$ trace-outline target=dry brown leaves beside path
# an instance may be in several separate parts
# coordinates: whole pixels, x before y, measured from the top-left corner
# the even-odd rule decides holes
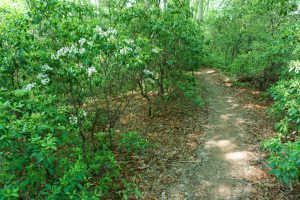
[[[203,69],[197,74],[204,90],[207,105],[205,109],[199,110],[191,108],[189,114],[180,112],[164,113],[154,118],[147,118],[144,110],[144,106],[141,99],[137,100],[122,120],[122,132],[131,130],[138,131],[151,141],[157,144],[156,148],[144,157],[134,157],[129,168],[135,169],[126,175],[130,176],[142,174],[134,179],[143,193],[143,199],[194,200],[202,199],[206,200],[213,199],[300,199],[300,194],[276,182],[267,172],[264,156],[259,147],[259,143],[268,136],[274,134],[272,129],[273,124],[266,114],[266,103],[259,100],[260,92],[254,90],[237,87],[233,87],[228,78],[212,69]],[[140,113],[134,115],[131,113]]]

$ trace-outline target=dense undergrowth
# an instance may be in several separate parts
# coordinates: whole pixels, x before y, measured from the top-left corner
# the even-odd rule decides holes
[[[218,67],[236,77],[237,81],[266,90],[272,96],[274,103],[270,109],[270,113],[278,122],[275,127],[278,132],[278,135],[264,142],[262,146],[269,154],[269,165],[272,173],[280,180],[286,183],[290,184],[299,182],[300,178],[300,80],[299,71],[300,73],[299,55],[300,43],[299,2],[294,0],[283,1],[285,0],[275,1],[263,0],[237,1],[223,1],[225,2],[221,10],[214,10],[208,13],[205,23],[206,48],[208,56],[204,59],[206,64]]]
[[[221,8],[208,11],[202,24],[195,20],[195,11],[187,1],[177,0],[168,1],[168,7],[163,7],[156,1],[141,1],[111,0],[95,5],[91,1],[53,0],[2,0],[0,4],[0,186],[0,199],[127,199],[141,196],[139,190],[123,172],[128,169],[122,168],[117,158],[130,159],[131,155],[145,154],[153,145],[135,131],[120,133],[115,130],[123,113],[138,95],[143,98],[147,106],[146,115],[152,116],[176,102],[183,108],[193,105],[200,106],[202,102],[199,93],[199,86],[191,71],[197,70],[200,64],[215,66],[236,76],[237,80],[266,90],[275,101],[269,112],[278,121],[276,128],[278,135],[265,141],[262,146],[269,154],[269,162],[272,174],[285,183],[291,184],[299,182],[300,176],[300,57],[299,4],[297,0],[276,0],[225,1]]]
[[[202,101],[197,94],[195,78],[187,72],[197,69],[201,60],[203,39],[201,27],[194,21],[187,2],[174,1],[168,5],[168,9],[162,11],[155,2],[146,5],[138,2],[129,5],[124,1],[109,1],[108,5],[100,8],[81,1],[46,0],[20,1],[9,4],[1,4],[0,11],[0,93],[0,199],[100,199],[109,197],[115,199],[141,195],[137,187],[122,175],[122,170],[116,158],[116,152],[125,154],[117,157],[129,158],[131,154],[145,153],[150,146],[149,142],[136,132],[118,133],[113,130],[132,99],[137,95],[141,95],[148,104],[147,114],[152,115],[159,109],[163,109],[176,98],[190,99],[193,104],[200,105]]]

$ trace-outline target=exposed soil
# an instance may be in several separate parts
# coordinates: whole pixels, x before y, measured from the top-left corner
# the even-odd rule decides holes
[[[122,120],[122,130],[133,130],[141,132],[147,138],[156,144],[155,148],[146,155],[133,157],[130,168],[135,168],[133,172],[128,172],[127,176],[133,177],[133,181],[138,184],[143,194],[143,199],[181,200],[185,199],[189,200],[232,199],[300,199],[300,194],[296,188],[292,189],[275,181],[273,177],[267,174],[265,156],[259,147],[260,142],[267,137],[274,134],[273,127],[274,123],[266,116],[266,102],[260,100],[260,92],[255,90],[242,88],[234,86],[227,77],[212,69],[204,69],[197,73],[204,90],[203,94],[207,103],[206,108],[198,109],[192,108],[187,112],[182,112],[178,109],[173,109],[172,113],[165,112],[154,118],[147,118],[143,103],[137,103],[142,101],[138,100],[132,108]],[[140,173],[139,178],[133,175]],[[138,111],[139,115],[132,115]]]

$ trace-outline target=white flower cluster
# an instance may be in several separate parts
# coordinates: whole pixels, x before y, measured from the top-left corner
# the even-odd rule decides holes
[[[300,72],[300,61],[298,60],[292,60],[289,65],[289,72],[295,71],[293,72],[298,73]]]
[[[73,44],[70,46],[63,47],[56,52],[56,54],[52,54],[51,57],[51,59],[58,60],[60,57],[65,56],[69,54],[83,54],[87,51],[86,50],[83,46],[85,44],[90,45],[88,46],[92,46],[95,44],[91,41],[88,41],[88,40],[84,38],[80,38],[80,41],[79,39],[78,44]]]
[[[87,41],[85,38],[80,38],[80,40],[78,41],[81,46],[85,44]]]
[[[79,48],[78,53],[81,54],[85,53],[86,49],[85,51],[85,48],[81,47],[83,48]]]
[[[69,47],[62,47],[62,48],[58,50],[57,55],[58,57],[67,55],[69,52],[69,54],[74,53],[78,53],[78,49],[75,44],[73,44]]]
[[[54,69],[52,68],[47,64],[43,65],[42,64],[41,68],[43,72],[50,71],[51,71]]]
[[[155,74],[148,69],[145,69],[144,68],[143,73],[148,76],[151,75],[151,76]]]
[[[125,55],[129,53],[129,52],[133,52],[133,49],[130,47],[123,47],[123,48],[119,50],[119,52],[121,55]]]
[[[50,81],[49,75],[44,73],[39,73],[41,74],[38,74],[37,78],[40,79],[41,83],[41,84],[45,85],[49,83]]]
[[[79,63],[80,64],[76,64],[78,68],[83,69],[84,68],[83,64]]]
[[[113,43],[111,42],[115,41],[115,37],[113,36],[109,36],[111,37],[107,38],[107,41]]]
[[[117,34],[117,30],[111,27],[109,27],[107,31],[108,34],[116,35]]]
[[[93,41],[87,41],[87,43],[91,48],[94,44]]]
[[[96,26],[95,31],[100,37],[105,38],[112,37],[112,36],[117,34],[117,30],[111,27],[108,28],[107,31],[104,31],[100,26]]]
[[[73,115],[69,117],[70,124],[75,125],[78,123],[78,118],[75,116]]]
[[[145,80],[150,83],[153,84],[155,84],[154,73],[148,69],[144,69],[143,72],[146,77],[146,79]]]
[[[133,6],[131,2],[128,2],[126,5],[127,8],[131,8]]]
[[[153,53],[158,54],[160,52],[155,48],[153,48],[152,51]]]
[[[97,72],[96,68],[92,66],[93,67],[88,68],[87,71],[89,77],[91,77],[94,73],[98,73]]]
[[[83,110],[81,110],[79,114],[81,118],[82,117],[84,118],[87,117],[87,112]]]
[[[125,43],[129,45],[133,45],[134,44],[134,40],[131,39],[128,39],[124,40]]]
[[[85,44],[89,45],[91,48],[94,44],[93,41],[90,41],[84,38],[80,38],[80,40],[78,42],[81,47]]]
[[[35,87],[36,83],[29,83],[31,84],[27,84],[23,89],[27,91],[30,91]]]
[[[73,43],[73,45],[69,47],[65,46],[67,47],[62,47],[62,48],[58,50],[56,54],[52,54],[51,57],[52,59],[57,60],[61,57],[63,56],[67,56],[65,55],[73,53],[78,53],[78,49]]]
[[[134,0],[129,0],[126,5],[127,8],[129,8],[133,7],[134,3]]]

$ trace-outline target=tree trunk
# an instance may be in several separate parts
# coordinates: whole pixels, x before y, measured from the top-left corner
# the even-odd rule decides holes
[[[157,4],[162,11],[165,11],[167,7],[167,0],[157,0]]]
[[[167,0],[163,0],[163,10],[166,10],[167,8]]]
[[[198,21],[202,21],[203,20],[204,6],[204,0],[198,0],[198,14],[197,19]]]
[[[144,0],[144,5],[145,9],[148,9],[149,7],[149,0]]]
[[[148,106],[148,116],[152,116],[152,103],[150,98],[146,91],[144,91],[143,85],[142,81],[138,81],[138,85],[140,89],[141,95],[147,100]]]

